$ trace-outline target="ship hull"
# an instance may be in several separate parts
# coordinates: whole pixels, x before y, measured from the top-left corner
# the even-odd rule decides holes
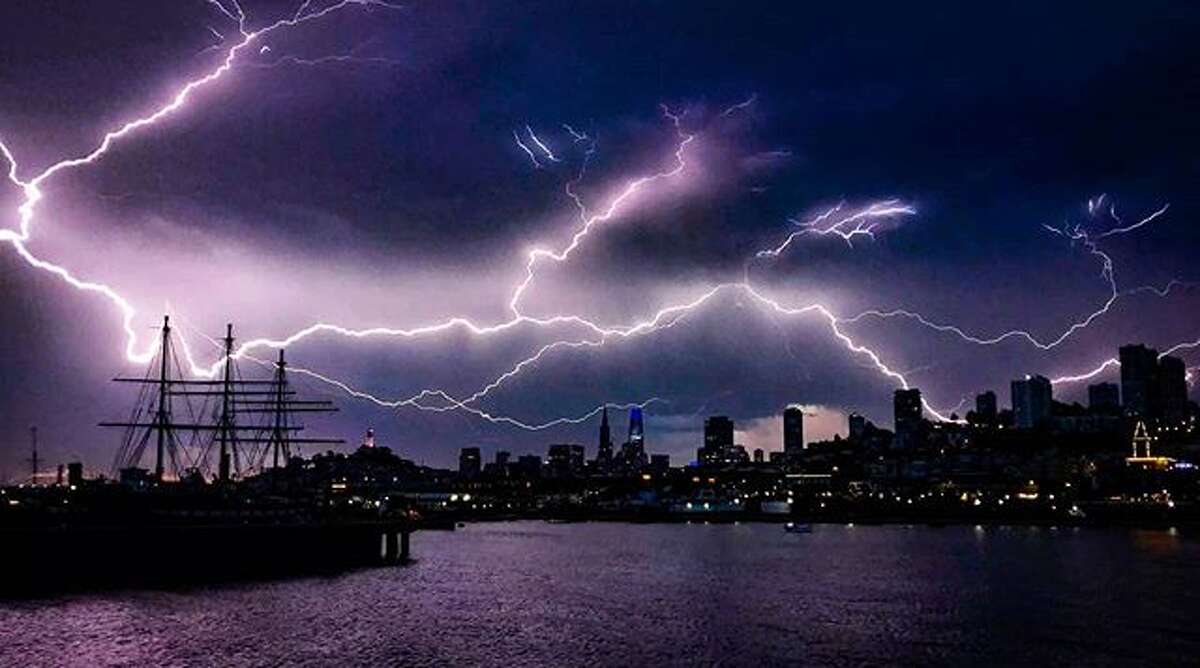
[[[390,523],[316,523],[304,524],[256,525],[252,524],[26,528],[0,529],[0,541],[7,564],[0,591],[5,596],[128,586],[182,586],[243,579],[257,579],[332,572],[400,563],[407,560],[409,527]]]

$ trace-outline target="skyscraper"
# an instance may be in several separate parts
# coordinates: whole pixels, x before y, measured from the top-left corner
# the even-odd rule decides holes
[[[630,411],[628,437],[628,442],[644,446],[644,430],[642,409],[635,405]]]
[[[646,466],[648,462],[644,442],[644,430],[642,408],[635,406],[630,411],[628,434],[628,439],[621,447],[621,464],[627,472],[635,472]]]
[[[1114,383],[1105,382],[1088,386],[1088,407],[1093,413],[1102,414],[1116,414],[1120,412],[1120,393],[1119,386]]]
[[[848,416],[847,422],[848,424],[848,433],[849,439],[855,442],[861,442],[866,435],[867,421],[864,416],[856,412],[851,412]]]
[[[499,450],[495,452],[494,462],[484,466],[483,473],[490,476],[497,477],[508,477],[510,473],[510,469],[509,462],[512,454],[509,451]]]
[[[1158,384],[1157,393],[1163,426],[1178,426],[1187,417],[1188,391],[1186,376],[1186,366],[1182,359],[1171,356],[1163,356],[1158,361]]]
[[[609,423],[607,405],[603,408],[602,419],[599,431],[599,443],[596,461],[598,468],[602,471],[606,471],[611,467],[613,454],[613,445]]]
[[[995,392],[989,390],[977,395],[975,399],[975,419],[977,423],[987,425],[996,425],[998,416],[997,399]]]
[[[923,419],[923,409],[920,390],[916,388],[898,389],[894,391],[894,422],[897,447],[907,447],[914,445],[921,430]]]
[[[734,422],[726,416],[718,415],[706,418],[704,422],[704,443],[698,452],[698,459],[701,464],[715,464],[724,461],[728,452],[734,448]]]
[[[460,476],[468,478],[473,478],[478,476],[481,470],[481,455],[480,448],[476,447],[465,447],[460,450],[459,467],[459,472]]]
[[[1149,418],[1155,418],[1158,411],[1156,398],[1158,387],[1157,378],[1158,352],[1141,344],[1120,346],[1119,350],[1122,408],[1127,415]]]
[[[783,450],[788,461],[796,461],[801,457],[804,449],[803,412],[801,407],[792,405],[786,408],[783,415]]]
[[[1011,383],[1011,397],[1014,423],[1017,428],[1024,429],[1030,429],[1037,426],[1050,416],[1052,405],[1052,386],[1048,378],[1038,375],[1033,375],[1021,380],[1016,380]]]

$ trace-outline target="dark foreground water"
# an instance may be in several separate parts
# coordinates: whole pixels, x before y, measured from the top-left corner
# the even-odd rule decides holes
[[[417,562],[407,567],[361,571],[338,576],[169,592],[119,592],[0,604],[0,666],[67,665],[395,665],[399,666],[520,665],[577,665],[952,664],[1194,664],[1200,656],[1200,542],[1163,531],[817,525],[812,535],[786,535],[778,525],[645,525],[520,523],[472,525],[455,533],[418,533],[412,542]]]

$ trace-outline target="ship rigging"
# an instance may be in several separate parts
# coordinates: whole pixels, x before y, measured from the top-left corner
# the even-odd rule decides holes
[[[138,398],[128,420],[99,423],[103,427],[124,429],[123,439],[114,461],[114,474],[125,482],[150,477],[142,462],[153,443],[153,482],[214,479],[217,483],[226,483],[266,469],[268,461],[273,469],[287,464],[300,445],[334,445],[344,443],[342,439],[302,437],[298,434],[306,429],[296,415],[302,413],[328,413],[337,411],[330,401],[299,399],[290,382],[284,349],[280,349],[275,363],[261,363],[273,369],[270,378],[243,378],[234,355],[233,325],[228,325],[222,343],[223,353],[220,379],[185,379],[175,349],[169,316],[164,316],[158,352],[142,378],[116,377],[114,382],[139,384]],[[215,451],[217,461],[215,469],[210,462]]]

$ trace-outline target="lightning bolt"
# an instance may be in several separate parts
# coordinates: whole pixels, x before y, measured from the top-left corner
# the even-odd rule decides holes
[[[546,158],[552,162],[560,162],[559,158],[556,157],[552,151],[536,134],[528,123],[525,127],[528,135],[533,144],[543,152]]]
[[[863,236],[875,241],[875,232],[883,220],[903,215],[908,216],[916,215],[916,209],[895,199],[891,199],[869,205],[840,218],[834,223],[822,226],[829,219],[843,210],[845,202],[840,203],[806,222],[788,220],[803,229],[789,234],[782,243],[773,248],[760,251],[755,255],[759,258],[777,257],[786,250],[798,238],[806,235],[827,236],[833,235],[841,238],[852,248],[854,237]]]
[[[587,141],[591,138],[585,133],[580,132],[576,130],[569,124],[563,123],[562,126],[564,130],[568,132],[576,143]]]
[[[380,0],[343,0],[318,11],[307,11],[307,1],[292,18],[281,19],[257,31],[249,32],[245,29],[246,17],[239,4],[233,0],[234,12],[216,0],[207,0],[222,13],[238,24],[241,40],[229,48],[220,64],[208,73],[185,84],[168,102],[147,115],[136,118],[105,134],[95,148],[81,156],[65,159],[51,165],[31,179],[23,180],[18,176],[19,166],[9,147],[0,139],[0,151],[9,164],[8,180],[22,190],[24,200],[18,208],[19,229],[0,229],[0,241],[10,242],[25,262],[34,267],[51,273],[78,290],[101,294],[116,306],[122,317],[122,326],[126,335],[125,355],[131,362],[147,363],[156,352],[157,342],[151,349],[138,352],[138,335],[132,324],[137,311],[123,296],[107,285],[78,278],[64,267],[35,256],[26,245],[30,237],[36,206],[44,197],[41,187],[46,181],[61,172],[97,162],[119,141],[143,128],[157,124],[183,108],[194,92],[215,82],[229,72],[240,52],[271,33],[319,19],[350,6],[396,9],[400,7]]]
[[[781,316],[814,315],[827,324],[833,337],[850,353],[866,360],[878,373],[902,387],[911,387],[904,374],[891,368],[876,351],[855,341],[842,327],[868,317],[909,317],[936,331],[948,332],[977,345],[992,345],[1011,338],[1021,338],[1042,349],[1051,349],[1107,311],[1120,295],[1153,288],[1137,288],[1122,294],[1117,288],[1112,261],[1082,227],[1046,228],[1084,247],[1102,262],[1102,274],[1112,291],[1104,306],[1051,341],[1043,342],[1024,330],[1013,330],[994,337],[976,337],[955,326],[937,323],[914,312],[872,310],[844,319],[822,304],[788,306],[760,292],[748,281],[719,284],[686,303],[667,306],[648,319],[621,327],[603,326],[575,314],[537,318],[524,315],[519,304],[544,263],[565,263],[597,226],[612,222],[641,191],[678,176],[687,168],[686,151],[697,135],[683,129],[682,116],[662,105],[662,114],[673,126],[677,139],[673,162],[668,168],[630,180],[598,212],[591,212],[571,188],[583,178],[595,141],[567,125],[563,126],[576,142],[593,141],[578,175],[565,189],[579,210],[580,222],[568,243],[556,250],[533,248],[526,258],[524,278],[514,286],[508,305],[512,318],[492,325],[478,325],[463,317],[419,327],[352,329],[320,322],[281,339],[255,339],[240,346],[234,357],[254,359],[249,352],[262,347],[282,347],[323,332],[351,338],[386,336],[409,338],[436,334],[458,328],[480,336],[493,335],[523,325],[542,327],[574,326],[589,332],[588,339],[560,339],[545,345],[461,401],[442,390],[428,389],[406,399],[384,400],[313,370],[295,367],[291,369],[354,396],[388,408],[410,407],[432,411],[461,410],[488,421],[534,431],[586,421],[603,409],[602,405],[581,416],[536,423],[490,413],[474,405],[553,351],[602,346],[611,341],[641,336],[671,328],[719,294],[736,293],[750,299],[766,311]],[[8,147],[0,140],[0,150],[9,164],[8,180],[22,190],[24,200],[18,208],[18,229],[0,229],[0,241],[8,241],[30,266],[52,273],[78,290],[101,294],[118,308],[126,336],[125,356],[131,361],[144,363],[155,355],[157,342],[148,350],[140,350],[133,325],[136,309],[123,297],[105,284],[79,279],[66,268],[34,256],[27,248],[37,205],[44,197],[41,186],[57,173],[99,161],[117,142],[146,127],[157,124],[185,106],[194,92],[222,78],[232,69],[240,53],[273,32],[309,22],[350,7],[400,9],[381,0],[344,0],[317,10],[306,0],[290,18],[281,19],[253,32],[246,29],[247,16],[238,2],[207,1],[237,26],[241,39],[229,47],[219,65],[204,75],[185,84],[166,104],[107,133],[90,153],[56,162],[29,180],[20,178],[18,164]],[[838,236],[852,247],[854,237],[874,239],[881,223],[891,218],[915,215],[915,208],[895,200],[886,200],[842,215],[843,203],[805,223],[777,246],[759,252],[756,257],[777,257],[801,236]],[[1128,226],[1118,219],[1113,205],[1107,211],[1119,225],[1095,236],[1095,240],[1139,229],[1167,212],[1169,205]],[[345,62],[356,57],[345,55],[306,60],[288,56],[268,65]],[[206,368],[196,363],[185,343],[182,348],[194,374],[212,377],[224,359]],[[527,124],[528,140],[551,162],[561,161]],[[537,168],[543,167],[536,152],[514,131],[513,138]],[[755,103],[757,95],[724,110],[719,117],[726,117]],[[1088,203],[1090,215],[1102,209],[1103,196]],[[608,405],[612,407],[646,406],[663,399],[653,398],[637,404]],[[925,409],[937,419],[947,419],[926,402]],[[1199,341],[1175,345],[1171,350],[1200,346]],[[1119,362],[1108,359],[1093,375]],[[423,403],[428,399],[441,399],[442,405]],[[1054,382],[1072,382],[1066,376]]]
[[[536,169],[540,169],[542,166],[534,153],[522,140],[518,132],[514,130],[513,135],[514,140],[518,147],[525,153],[526,153]]]
[[[1054,349],[1110,311],[1113,305],[1122,297],[1144,292],[1150,292],[1165,297],[1173,287],[1188,284],[1175,278],[1162,289],[1151,286],[1143,286],[1124,291],[1118,288],[1112,258],[1097,246],[1096,241],[1080,226],[1058,228],[1044,225],[1045,230],[1079,244],[1090,254],[1098,259],[1101,265],[1101,276],[1109,289],[1109,295],[1100,307],[1070,325],[1057,336],[1043,341],[1028,330],[1012,329],[993,336],[981,336],[968,333],[959,326],[937,322],[917,312],[905,309],[878,310],[871,309],[844,320],[848,324],[867,318],[889,319],[894,318],[910,319],[931,330],[955,335],[965,342],[985,346],[996,345],[1011,339],[1020,339],[1043,351]],[[1168,203],[1136,224],[1107,231],[1096,238],[1126,233],[1137,229],[1159,217],[1170,207]],[[832,231],[847,240],[860,228],[856,226],[848,231],[837,229]],[[789,244],[794,235],[777,249],[760,252],[775,256]],[[1103,199],[1102,195],[1100,200],[1088,200],[1089,211],[1095,210]],[[800,232],[812,231],[810,226]],[[868,235],[873,231],[868,228]]]
[[[749,96],[745,101],[735,104],[725,109],[719,116],[722,118],[726,118],[739,111],[746,109],[755,103],[758,97],[757,92]]]
[[[558,263],[565,262],[591,232],[594,227],[611,221],[621,209],[624,204],[649,185],[678,176],[687,167],[684,155],[688,146],[695,139],[695,135],[683,131],[681,125],[681,116],[672,112],[666,105],[661,105],[661,112],[673,125],[679,141],[674,153],[675,165],[670,169],[658,172],[629,181],[617,196],[613,198],[601,212],[590,215],[584,214],[584,219],[568,244],[558,251],[536,248],[529,252],[525,278],[516,287],[509,302],[509,309],[515,316],[520,317],[521,313],[519,306],[520,300],[536,276],[536,268],[542,259]]]

